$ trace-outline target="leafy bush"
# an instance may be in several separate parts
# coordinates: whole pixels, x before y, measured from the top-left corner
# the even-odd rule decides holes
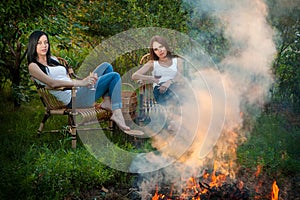
[[[284,174],[293,173],[300,173],[300,162],[298,156],[300,149],[298,142],[300,138],[300,131],[295,128],[289,131],[289,127],[287,123],[282,117],[270,114],[271,115],[263,114],[257,119],[251,135],[246,143],[245,143],[238,148],[238,159],[240,163],[246,167],[251,168],[255,168],[259,165],[263,167],[267,173],[274,174],[280,171]]]

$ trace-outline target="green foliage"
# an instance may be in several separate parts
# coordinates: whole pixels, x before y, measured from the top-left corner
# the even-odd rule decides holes
[[[34,30],[38,29],[43,30],[47,29],[52,32],[58,32],[57,29],[50,27],[59,27],[59,29],[64,30],[64,27],[69,27],[62,25],[63,18],[59,17],[60,21],[52,15],[55,13],[57,17],[61,14],[59,5],[61,0],[49,1],[32,0],[34,1],[2,1],[0,4],[0,47],[0,83],[2,87],[8,80],[12,83],[10,86],[13,92],[12,92],[14,99],[15,106],[19,106],[21,101],[24,100],[24,95],[20,95],[26,93],[26,90],[23,91],[21,86],[28,87],[28,76],[26,59],[26,47],[29,34]],[[53,24],[53,26],[49,26],[49,24]]]
[[[61,116],[49,117],[44,130],[59,129],[63,130],[56,134],[50,133],[43,133],[39,138],[36,131],[44,114],[44,109],[41,102],[37,97],[31,98],[29,104],[23,104],[18,110],[14,112],[14,107],[5,94],[1,95],[0,128],[2,131],[0,135],[0,147],[1,151],[0,156],[0,171],[1,175],[0,186],[0,199],[86,199],[89,192],[97,188],[111,184],[130,184],[131,180],[130,174],[116,171],[105,166],[94,158],[79,142],[77,149],[72,149],[69,135],[64,131],[64,127],[67,122],[66,116]],[[120,137],[119,141],[115,138],[116,144],[121,144],[120,147],[130,150],[133,146],[121,140],[125,140]]]
[[[54,56],[61,57],[68,61],[68,64],[73,67],[74,70],[77,71],[88,54],[90,53],[90,49],[84,47],[80,48],[75,47],[71,49],[61,49],[55,45],[53,45],[52,53]]]
[[[77,69],[84,59],[90,49],[96,46],[104,39],[115,34],[132,28],[153,26],[174,29],[182,32],[186,32],[185,13],[181,6],[181,1],[175,0],[170,0],[162,2],[144,1],[73,1],[65,1],[57,0],[48,2],[37,0],[32,1],[19,1],[15,2],[11,1],[0,3],[0,9],[1,20],[0,27],[0,56],[0,84],[2,87],[8,80],[12,83],[16,105],[21,103],[25,98],[27,90],[21,90],[29,85],[28,80],[27,62],[25,58],[27,41],[29,35],[32,31],[37,29],[46,31],[51,37],[52,44],[56,44],[54,54],[61,56],[70,60],[73,67]],[[124,71],[124,68],[119,71]]]
[[[111,0],[107,1],[83,1],[78,4],[74,5],[74,10],[72,13],[72,18],[76,21],[83,27],[88,27],[82,31],[86,34],[94,38],[102,39],[106,37],[111,36],[129,29],[131,28],[148,27],[158,27],[174,29],[182,32],[186,32],[186,13],[181,6],[181,1],[176,0],[158,1],[138,1],[134,0],[124,1],[116,1]]]
[[[79,147],[76,150],[66,149],[63,144],[59,148],[54,150],[49,148],[47,145],[41,146],[33,145],[27,149],[27,151],[24,156],[22,156],[20,162],[14,162],[14,164],[3,167],[3,172],[5,173],[3,182],[1,182],[1,188],[5,189],[7,197],[13,196],[18,197],[24,196],[29,199],[38,197],[44,199],[62,199],[67,197],[78,198],[83,198],[82,195],[95,188],[103,185],[115,178],[115,174],[113,170],[106,167],[89,154],[86,150]],[[5,185],[5,181],[10,183],[10,185]]]
[[[277,64],[274,69],[277,81],[275,86],[276,92],[274,95],[274,100],[279,101],[283,101],[290,104],[293,108],[293,110],[299,113],[300,111],[300,70],[299,66],[300,60],[300,46],[299,42],[296,42],[298,39],[294,38],[296,39],[295,44],[288,46],[290,47],[283,52],[282,51],[281,56],[280,63]]]
[[[26,184],[32,185],[32,188],[30,196],[38,196],[44,199],[61,199],[68,196],[75,197],[80,197],[81,194],[94,188],[95,186],[103,184],[114,177],[113,171],[105,167],[89,154],[86,150],[78,148],[75,151],[71,150],[60,149],[52,151],[46,147],[39,150],[37,156],[32,160],[32,152],[35,152],[34,145],[29,151],[31,154],[25,156],[27,161],[26,165],[31,165],[33,169],[32,173],[25,177]]]
[[[270,5],[269,8],[269,21],[277,32],[277,34],[275,38],[277,43],[277,49],[278,53],[276,62],[274,64],[274,70],[276,81],[273,91],[273,100],[277,103],[283,102],[291,107],[294,112],[299,113],[300,111],[300,70],[299,66],[300,60],[300,45],[299,41],[300,37],[300,25],[299,21],[300,17],[300,9],[296,1],[292,1],[287,4],[279,0],[269,0],[266,2]]]
[[[230,44],[227,40],[224,35],[224,27],[221,23],[219,19],[209,13],[205,12],[202,13],[198,11],[197,5],[189,4],[184,4],[184,8],[190,12],[187,15],[187,21],[188,33],[190,37],[201,44],[203,48],[212,58],[215,62],[219,62],[223,59],[227,52]],[[192,7],[196,6],[196,8]]]
[[[209,13],[198,13],[193,4],[176,0],[158,1],[140,1],[134,0],[110,1],[64,1],[60,0],[46,1],[35,0],[33,1],[4,1],[0,3],[0,14],[1,20],[0,25],[0,84],[2,88],[9,83],[15,99],[15,103],[19,104],[23,101],[28,99],[28,91],[24,89],[31,86],[28,77],[27,64],[25,58],[27,39],[32,31],[38,29],[47,31],[51,37],[54,53],[70,61],[75,70],[80,66],[88,52],[97,45],[105,38],[132,28],[147,27],[159,27],[173,29],[187,34],[200,43],[216,62],[220,61],[226,53],[230,44],[224,37],[223,28],[219,21]],[[269,8],[269,21],[278,31],[277,43],[278,55],[274,68],[277,80],[274,90],[274,97],[279,101],[285,100],[299,111],[299,94],[299,68],[297,64],[299,60],[299,7],[281,4],[280,0],[268,0]],[[131,58],[120,58],[116,64],[121,67],[118,71],[122,74],[135,65],[136,59],[132,62]]]
[[[265,172],[275,175],[276,173],[280,172],[284,174],[299,173],[300,171],[300,161],[298,157],[300,150],[298,143],[300,137],[300,133],[299,129],[295,129],[289,130],[287,127],[287,122],[283,118],[273,115],[268,115],[264,114],[257,119],[250,137],[248,138],[247,142],[240,146],[237,151],[239,163],[245,167],[254,169],[260,164],[265,170]]]
[[[151,0],[144,1],[130,0],[128,2],[127,9],[131,11],[128,12],[130,19],[132,19],[130,28],[149,27],[156,27],[167,28],[179,31],[185,33],[187,30],[186,22],[187,16],[187,12],[182,6],[182,1],[177,0],[157,1],[149,1]]]
[[[97,161],[79,144],[76,150],[70,149],[70,139],[64,131],[57,134],[44,133],[40,138],[36,138],[36,130],[44,113],[44,109],[33,90],[32,84],[29,79],[25,54],[28,36],[34,30],[44,30],[50,34],[53,54],[67,59],[74,69],[78,69],[88,53],[105,38],[132,28],[149,27],[157,27],[173,29],[188,34],[194,39],[198,41],[213,58],[217,62],[223,58],[230,44],[223,36],[223,29],[219,21],[208,13],[199,14],[192,9],[192,5],[183,4],[179,0],[151,1],[124,0],[118,1],[109,0],[105,1],[64,1],[60,0],[48,1],[35,0],[29,1],[9,1],[0,1],[0,83],[1,87],[0,122],[1,133],[0,138],[0,171],[1,175],[0,186],[0,199],[85,199],[84,193],[102,185],[121,183],[127,185],[130,181],[130,175],[107,168]],[[291,129],[282,117],[263,114],[256,122],[253,132],[246,143],[238,148],[238,162],[246,167],[253,168],[261,164],[269,174],[286,174],[299,173],[299,129]],[[278,56],[273,68],[277,81],[275,85],[273,100],[293,105],[295,110],[300,110],[299,33],[299,6],[289,7],[288,13],[279,6],[281,0],[268,0],[270,10],[269,21],[278,31],[277,45]],[[146,52],[142,50],[137,52],[131,52],[117,59],[114,64],[122,75],[136,65],[139,57]],[[151,144],[146,142],[143,148],[135,149],[133,145],[125,141],[120,134],[110,138],[116,144],[131,151],[144,152],[151,150]],[[45,129],[64,128],[66,120],[64,116],[48,119]],[[14,100],[26,102],[16,111],[11,103],[6,103]],[[8,92],[9,96],[3,96],[4,92]]]

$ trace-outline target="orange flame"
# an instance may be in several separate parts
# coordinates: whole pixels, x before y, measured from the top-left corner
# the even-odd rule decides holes
[[[262,167],[263,166],[259,165],[257,167],[257,171],[255,173],[255,177],[258,177],[261,171]]]
[[[270,200],[278,200],[278,197],[279,189],[276,183],[276,181],[274,181],[272,187],[272,192],[271,196],[272,194],[272,199]]]
[[[215,163],[214,164],[214,169],[211,176],[211,181],[213,181],[209,184],[211,187],[216,186],[218,187],[222,185],[222,183],[224,183],[226,179],[226,175],[222,174],[218,174],[220,175],[216,176],[216,169],[217,167]]]
[[[159,200],[160,196],[158,193],[158,185],[156,185],[156,190],[155,194],[152,198],[152,200]]]
[[[180,195],[180,199],[185,199],[192,196],[192,200],[201,200],[200,194],[204,194],[209,191],[205,188],[203,188],[197,183],[197,179],[195,177],[191,176],[186,181],[186,187],[184,191]],[[217,171],[218,166],[215,162],[213,171],[211,174],[209,173],[205,170],[202,176],[202,177],[208,181],[209,181],[209,187],[220,187],[226,180],[226,174],[218,174]],[[158,185],[156,185],[155,192],[152,198],[152,200],[158,200],[167,199],[169,200],[169,196],[159,193],[159,189]],[[172,197],[173,193],[173,187],[171,184],[170,197]],[[242,188],[243,187],[243,183],[241,183],[240,187]]]

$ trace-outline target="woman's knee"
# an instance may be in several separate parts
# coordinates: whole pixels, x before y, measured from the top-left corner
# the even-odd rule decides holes
[[[111,73],[114,79],[119,80],[121,79],[120,74],[116,72],[113,72]]]
[[[108,73],[113,72],[113,68],[111,64],[107,62],[104,62],[100,64],[94,71],[95,72],[99,75],[97,76],[101,76]]]
[[[106,62],[101,63],[105,66],[106,66],[105,74],[106,73],[113,72],[113,67],[110,63]]]

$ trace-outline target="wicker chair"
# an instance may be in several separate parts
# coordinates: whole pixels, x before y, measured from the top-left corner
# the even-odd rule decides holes
[[[38,129],[38,134],[42,133],[46,122],[48,118],[52,115],[66,115],[68,118],[68,126],[67,131],[71,134],[72,140],[72,148],[76,148],[77,137],[76,136],[76,130],[79,125],[84,125],[93,123],[97,123],[100,121],[104,122],[107,121],[108,123],[108,129],[112,130],[113,124],[110,120],[112,113],[106,110],[100,108],[100,106],[90,107],[92,108],[76,109],[75,105],[71,107],[73,108],[68,108],[61,102],[54,97],[49,91],[50,88],[47,87],[38,83],[31,77],[31,78],[35,85],[40,98],[45,108],[45,113],[43,118]],[[59,62],[64,65],[67,69],[70,77],[72,78],[79,79],[75,74],[72,68],[65,59],[58,57]],[[74,104],[76,100],[76,86],[71,88],[57,88],[57,90],[72,90],[72,103]],[[52,130],[48,132],[57,132],[61,130]],[[76,117],[80,115],[80,120],[76,120]]]

